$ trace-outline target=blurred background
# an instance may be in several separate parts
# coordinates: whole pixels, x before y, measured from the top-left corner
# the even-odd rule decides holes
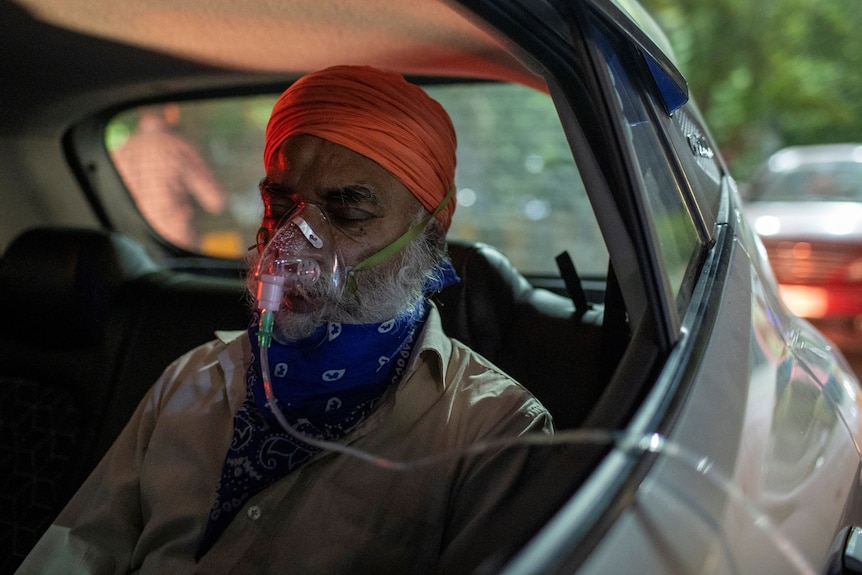
[[[821,143],[862,141],[862,7],[858,0],[699,0],[642,0],[643,5],[654,15],[667,34],[695,99],[698,103],[737,180],[744,182],[752,178],[759,165],[772,153],[785,146]]]
[[[740,187],[749,220],[763,240],[786,304],[799,314],[813,322],[842,349],[858,373],[862,377],[862,72],[862,8],[858,0],[642,0],[643,5],[654,15],[667,34],[689,86]]]

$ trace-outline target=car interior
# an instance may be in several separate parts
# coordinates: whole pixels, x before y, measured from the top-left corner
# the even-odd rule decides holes
[[[4,421],[14,421],[11,435],[3,434],[3,458],[13,470],[15,489],[5,491],[1,523],[14,528],[14,549],[23,556],[101,458],[163,368],[183,352],[209,340],[216,329],[245,329],[249,316],[249,303],[242,280],[202,276],[159,266],[136,242],[119,232],[51,227],[28,230],[9,245],[0,264],[0,365]],[[603,327],[604,306],[595,304],[578,311],[571,299],[531,285],[497,249],[482,243],[450,242],[450,256],[462,280],[435,296],[447,333],[467,343],[522,382],[550,409],[560,430],[582,425],[604,391],[608,375],[594,358],[615,353],[621,347]],[[36,281],[45,287],[37,292],[28,288]],[[56,336],[58,323],[66,335]]]
[[[11,472],[0,494],[0,525],[9,536],[12,552],[1,566],[15,568],[114,441],[148,389],[172,360],[212,338],[215,330],[245,330],[252,306],[237,264],[168,249],[153,257],[163,243],[141,218],[127,194],[102,195],[101,189],[123,189],[105,147],[103,131],[109,119],[121,111],[108,97],[105,104],[91,103],[92,111],[62,125],[63,158],[79,188],[59,197],[82,193],[96,225],[61,224],[30,226],[4,240],[0,266],[0,458]],[[567,253],[559,254],[556,273],[526,274],[497,246],[480,237],[449,240],[449,253],[461,281],[434,296],[447,334],[464,342],[517,379],[549,409],[559,431],[590,427],[616,429],[631,416],[644,390],[633,386],[633,381],[646,386],[658,358],[655,345],[628,345],[634,340],[648,341],[655,328],[649,314],[632,326],[613,265],[602,261],[602,273],[582,282]],[[607,446],[591,446],[591,458],[572,448],[549,460],[543,456],[535,462],[548,472],[536,474],[531,487],[557,493],[539,503],[527,497],[500,510],[484,541],[475,543],[489,547],[511,538],[513,547],[524,542],[575,488]],[[141,67],[181,77],[188,64],[145,53]],[[165,98],[187,95],[231,96],[240,88],[202,90],[179,81]],[[129,106],[151,103],[145,88],[126,95],[106,92]],[[123,62],[133,51],[119,44],[106,51],[114,63]],[[17,22],[33,26],[31,19],[7,5],[3,10]],[[522,522],[532,514],[536,521],[514,534],[508,528],[512,519]],[[104,45],[89,38],[83,43],[86,54],[97,55]],[[271,78],[254,77],[253,88],[272,91]],[[72,32],[48,27],[60,46]],[[17,120],[6,117],[3,124],[14,133]]]
[[[249,256],[261,242],[263,154],[267,124],[278,95],[306,73],[338,64],[370,65],[397,72],[420,86],[448,112],[457,133],[456,210],[447,234],[449,255],[460,280],[432,295],[446,333],[471,347],[518,381],[550,411],[556,432],[508,436],[480,417],[481,441],[405,462],[331,442],[322,449],[372,460],[374,476],[418,466],[415,485],[458,495],[441,506],[441,520],[467,514],[456,503],[476,494],[499,496],[492,508],[464,518],[470,530],[415,531],[432,552],[449,541],[439,573],[542,573],[839,572],[822,565],[861,555],[859,384],[829,340],[783,303],[766,249],[742,211],[741,196],[691,94],[666,35],[635,0],[158,0],[0,0],[0,463],[0,573],[13,572],[106,453],[166,367],[222,330],[246,330],[255,310],[248,288]],[[173,208],[156,215],[121,157],[142,129],[145,110],[160,109],[170,134],[188,143],[224,194],[218,208],[183,190],[193,207],[189,237],[174,240]],[[143,569],[179,541],[158,523],[125,517]],[[232,524],[254,541],[234,569],[252,569],[265,552],[288,550],[264,527],[282,522],[276,514],[257,524]],[[161,467],[126,493],[176,500],[176,492],[162,486],[185,475]],[[335,509],[352,496],[353,473],[340,473],[338,490],[325,491],[310,473],[301,478]],[[187,176],[192,163],[164,153],[159,161],[139,161],[139,173]],[[377,523],[366,519],[367,505],[351,516],[363,531],[362,555],[379,553]],[[201,408],[200,428],[181,411],[166,427],[202,437],[210,413]],[[171,465],[197,464],[190,450],[168,446]],[[430,458],[456,471],[441,482],[425,464]],[[524,467],[511,473],[496,464],[510,456]],[[385,527],[400,537],[409,529],[398,519]],[[111,529],[104,547],[127,543]],[[103,540],[82,551],[101,555]],[[152,539],[169,544],[149,554]],[[261,510],[249,502],[250,521]]]

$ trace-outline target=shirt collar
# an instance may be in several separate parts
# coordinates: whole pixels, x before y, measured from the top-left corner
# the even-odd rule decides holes
[[[217,330],[215,333],[217,339],[224,344],[229,344],[243,336],[248,331],[244,330]]]
[[[217,353],[217,361],[223,373],[226,384],[226,394],[231,413],[235,413],[244,401],[245,395],[245,381],[244,374],[252,362],[251,353],[251,347],[247,335],[247,330],[233,331],[224,331],[220,330],[215,333],[217,340],[223,344],[223,348]],[[237,377],[233,376],[237,371],[241,375]]]
[[[446,377],[447,359],[452,353],[452,343],[443,330],[441,318],[436,306],[433,301],[425,325],[414,348],[414,352],[410,359],[406,373],[405,379],[415,372],[423,361],[435,362],[436,369],[431,370],[436,377],[436,384],[440,392],[445,391],[447,378]]]

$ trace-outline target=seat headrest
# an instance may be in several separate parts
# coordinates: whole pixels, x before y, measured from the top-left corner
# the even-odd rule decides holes
[[[0,263],[0,330],[21,338],[33,338],[41,345],[52,347],[77,347],[91,344],[99,339],[104,331],[110,303],[119,287],[125,282],[159,269],[140,245],[124,235],[100,230],[72,228],[34,228],[24,232],[9,245]]]
[[[554,318],[570,318],[573,314],[573,306],[568,299],[540,289],[535,289],[498,249],[484,243],[450,240],[448,244],[449,254],[453,264],[462,281],[446,288],[434,297],[440,311],[444,329],[449,336],[458,339],[489,359],[499,364],[506,361],[501,355],[504,340],[519,312],[527,309],[531,311],[520,315]]]

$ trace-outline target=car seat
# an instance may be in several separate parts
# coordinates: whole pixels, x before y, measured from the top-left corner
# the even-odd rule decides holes
[[[10,245],[0,264],[0,458],[4,463],[0,499],[0,544],[14,551],[0,562],[0,572],[13,571],[120,432],[144,394],[168,363],[193,347],[212,338],[214,329],[245,329],[250,315],[242,279],[209,278],[157,266],[137,243],[121,234],[96,230],[45,228],[25,232]],[[446,333],[466,343],[524,384],[551,410],[558,428],[578,426],[602,390],[598,358],[601,338],[601,307],[580,314],[568,298],[531,285],[499,251],[487,244],[452,241],[449,247],[451,259],[462,281],[434,295]]]
[[[80,456],[95,434],[107,399],[117,358],[108,344],[111,309],[123,284],[157,269],[140,246],[120,234],[82,229],[33,229],[22,234],[9,246],[0,264],[0,451],[3,473],[0,483],[0,547],[7,550],[0,559],[0,572],[12,572],[87,473]]]
[[[441,314],[444,329],[449,336],[460,340],[490,360],[530,390],[552,413],[557,429],[577,427],[587,415],[603,390],[602,367],[599,361],[602,338],[601,326],[603,314],[603,306],[577,311],[571,299],[545,289],[534,287],[498,249],[480,242],[449,241],[449,252],[452,262],[462,281],[446,288],[434,297]]]

